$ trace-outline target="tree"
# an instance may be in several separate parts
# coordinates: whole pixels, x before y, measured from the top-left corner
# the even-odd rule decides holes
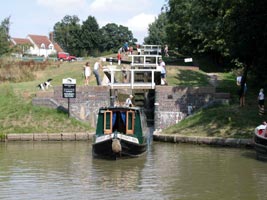
[[[231,7],[231,1],[227,0],[181,0],[169,0],[169,11],[167,12],[168,22],[169,22],[166,29],[167,34],[169,43],[179,46],[179,50],[184,54],[202,54],[211,55],[218,65],[223,65],[223,59],[229,57],[229,49],[226,43],[225,39],[225,35],[227,34],[225,26],[225,19],[228,14]]]
[[[62,22],[57,22],[54,26],[54,39],[65,51],[70,53],[73,54],[78,55],[81,53],[80,50],[81,45],[80,40],[81,30],[81,26],[79,23],[80,19],[76,16],[71,16],[67,15],[60,21]]]
[[[130,45],[134,45],[136,42],[137,41],[133,36],[132,32],[127,27],[113,23],[109,23],[107,24],[101,28],[102,39],[101,42],[101,50],[103,51],[107,51],[111,50],[115,52],[126,42],[130,43],[128,44]]]
[[[168,22],[166,29],[168,41],[171,44],[179,45],[179,49],[184,53],[212,55],[219,65],[223,65],[225,60],[234,63],[236,67],[244,67],[244,78],[249,73],[257,80],[261,80],[262,86],[267,82],[266,78],[267,74],[265,67],[267,63],[265,50],[267,41],[267,2],[254,0],[169,0],[169,5],[167,14]]]
[[[153,23],[149,24],[148,33],[148,37],[144,38],[144,42],[145,44],[149,44],[153,45],[154,44],[159,45],[163,45],[167,43],[167,39],[166,30],[167,20],[166,13],[164,12],[162,12],[155,20]]]
[[[266,67],[267,63],[266,59],[267,33],[267,1],[247,0],[239,0],[233,4],[231,12],[227,18],[229,26],[229,34],[227,37],[227,43],[229,47],[232,58],[242,64],[244,68],[244,75],[245,77],[249,71],[254,78],[254,83],[263,87],[267,82],[266,78],[267,74]]]
[[[82,49],[86,52],[87,55],[94,54],[95,54],[98,49],[99,44],[101,40],[101,33],[99,29],[99,26],[94,16],[89,16],[86,21],[83,22],[81,29],[81,45]]]
[[[1,23],[0,28],[0,56],[9,52],[10,51],[9,42],[10,37],[9,35],[10,21],[10,17],[5,18]]]

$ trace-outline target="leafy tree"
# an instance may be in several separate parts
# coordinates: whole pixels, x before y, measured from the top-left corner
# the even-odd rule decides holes
[[[5,18],[1,23],[0,28],[0,56],[9,52],[10,51],[9,42],[10,37],[9,34],[10,21],[10,17]]]
[[[169,10],[167,14],[169,22],[166,29],[167,34],[168,38],[170,44],[174,44],[178,46],[181,53],[188,54],[207,54],[212,56],[215,61],[219,64],[223,65],[223,58],[229,57],[229,49],[226,43],[225,38],[226,33],[225,20],[224,20],[228,13],[231,8],[231,1],[225,0],[204,0],[200,1],[196,0],[169,0]]]
[[[83,22],[81,29],[81,41],[83,50],[85,51],[87,55],[94,54],[98,51],[98,46],[101,40],[101,36],[98,23],[97,22],[94,16],[89,16],[86,21]]]
[[[229,26],[229,33],[227,36],[227,43],[229,47],[232,58],[242,64],[244,68],[244,75],[246,76],[249,71],[251,74],[254,78],[254,83],[263,87],[267,82],[266,78],[267,74],[266,67],[267,63],[266,59],[267,33],[267,1],[247,0],[240,0],[233,3],[231,12],[227,18]]]
[[[167,20],[166,13],[164,12],[162,12],[155,20],[153,23],[149,24],[148,33],[148,37],[144,38],[144,42],[145,44],[149,44],[154,45],[152,44],[159,45],[163,45],[167,43],[167,39],[166,30]]]
[[[64,51],[68,52],[72,54],[79,55],[80,53],[80,49],[81,45],[80,41],[81,29],[79,22],[80,21],[78,17],[74,15],[75,16],[71,16],[67,15],[60,21],[62,22],[57,22],[54,26],[54,39],[64,50]]]
[[[246,79],[248,72],[257,80],[261,80],[263,86],[267,82],[266,78],[267,72],[265,69],[267,63],[265,50],[267,41],[267,2],[254,0],[169,0],[168,10],[167,15],[168,21],[166,29],[168,40],[170,44],[174,44],[179,46],[179,50],[184,53],[211,55],[216,60],[219,65],[225,64],[225,61],[230,61],[238,67],[244,67],[244,75]]]
[[[101,50],[104,51],[109,51],[111,50],[115,52],[126,42],[130,43],[128,44],[130,45],[134,45],[136,42],[137,41],[133,36],[132,32],[127,27],[113,23],[109,23],[107,24],[101,28],[102,39],[101,42]]]

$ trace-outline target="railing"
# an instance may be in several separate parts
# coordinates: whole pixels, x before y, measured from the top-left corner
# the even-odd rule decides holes
[[[121,73],[122,75],[122,69],[118,69],[114,68],[114,65],[110,65],[112,66],[106,66],[108,67],[102,70],[109,79],[109,83],[107,83],[112,89],[115,88],[121,88],[130,87],[131,89],[138,88],[145,88],[145,89],[149,88],[154,89],[156,84],[155,83],[155,75],[156,73],[160,73],[160,70],[156,68],[157,69],[124,69],[129,77],[128,79],[127,77],[127,82],[123,82],[123,81],[118,82],[115,78],[116,77],[122,77],[119,75],[117,75],[117,73]],[[135,79],[135,75],[138,73],[143,73],[145,77],[145,74],[146,72],[150,72],[151,74],[151,81],[149,82],[137,82]]]
[[[142,45],[140,49],[141,53],[141,54],[146,55],[148,54],[159,55],[161,54],[161,45]]]
[[[133,68],[138,67],[147,68],[151,68],[156,69],[159,64],[159,59],[163,56],[159,55],[129,55],[131,58],[131,67]]]

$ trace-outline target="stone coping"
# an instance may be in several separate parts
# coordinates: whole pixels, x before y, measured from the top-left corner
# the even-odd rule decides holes
[[[211,137],[207,137],[191,136],[187,136],[175,134],[166,134],[155,132],[153,134],[153,140],[156,141],[166,142],[175,143],[184,143],[197,144],[202,145],[200,144],[217,146],[226,147],[236,147],[251,148],[255,145],[253,143],[253,139],[241,139],[231,138]]]
[[[164,134],[160,132],[153,132],[153,140],[156,141],[174,143],[180,143],[199,144],[227,147],[239,147],[250,148],[254,146],[252,138],[250,139],[223,138],[217,137],[205,137],[193,136],[189,136],[174,134]],[[79,132],[80,133],[33,133],[27,134],[29,133],[6,134],[5,138],[0,141],[6,142],[11,141],[79,141],[92,140],[94,133],[84,132],[83,133]]]
[[[88,140],[92,140],[93,136],[96,133],[83,132],[85,133],[78,132],[80,133],[28,133],[6,134],[5,139],[2,139],[2,141],[45,141],[77,141]]]

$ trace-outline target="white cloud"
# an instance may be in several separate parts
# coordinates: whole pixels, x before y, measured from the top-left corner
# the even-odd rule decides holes
[[[150,24],[155,21],[156,16],[154,15],[146,14],[143,13],[139,14],[128,20],[126,24],[131,30],[136,31],[140,31],[147,30],[149,24]]]
[[[115,16],[113,15],[119,16],[123,18],[125,14],[130,15],[135,14],[149,7],[153,2],[150,0],[130,0],[132,1],[126,0],[95,0],[91,3],[90,8],[90,10],[95,13],[105,13],[106,15]]]
[[[151,15],[142,13],[135,16],[127,21],[126,26],[133,32],[134,36],[135,37],[137,38],[139,43],[141,43],[143,42],[143,38],[147,35],[148,31],[148,25],[155,21],[156,15]]]

